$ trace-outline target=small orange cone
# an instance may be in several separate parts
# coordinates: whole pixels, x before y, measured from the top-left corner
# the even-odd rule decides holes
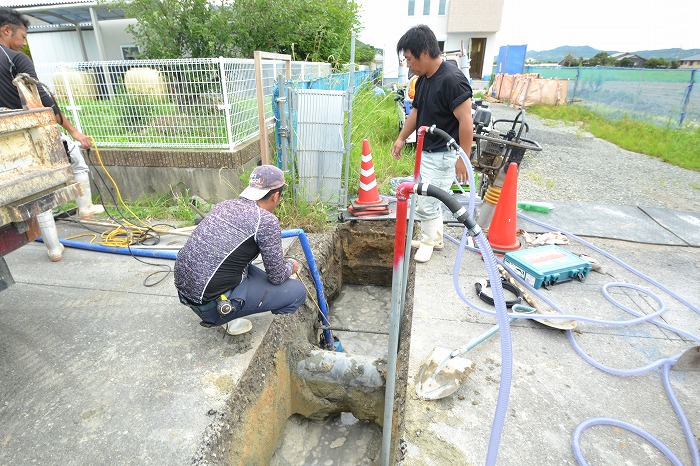
[[[517,203],[517,185],[518,167],[517,163],[511,163],[508,167],[503,187],[491,221],[489,229],[486,236],[489,243],[495,252],[502,252],[515,250],[519,249],[521,245],[516,235],[517,227],[516,205]]]
[[[389,214],[388,201],[381,199],[379,195],[369,143],[367,139],[363,139],[360,179],[360,185],[357,197],[348,208],[348,211],[355,216],[376,216]]]

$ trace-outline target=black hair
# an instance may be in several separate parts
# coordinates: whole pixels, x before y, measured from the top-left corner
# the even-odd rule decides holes
[[[284,189],[284,185],[278,188],[272,189],[266,193],[267,194],[260,199],[263,200],[264,200],[269,198],[277,192],[282,193]]]
[[[411,28],[401,37],[397,44],[396,52],[400,55],[402,51],[409,51],[414,57],[419,58],[424,50],[432,58],[437,58],[441,55],[439,44],[433,31],[426,25],[419,25]]]
[[[0,8],[0,27],[9,24],[17,27],[21,26],[25,28],[29,28],[29,21],[22,15],[17,11],[12,9],[6,8]]]

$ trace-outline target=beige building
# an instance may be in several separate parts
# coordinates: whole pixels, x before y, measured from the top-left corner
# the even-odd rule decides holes
[[[700,54],[696,54],[679,60],[679,68],[693,68],[700,69]]]
[[[463,46],[470,57],[470,76],[474,79],[489,79],[491,73],[494,56],[498,55],[498,47],[505,44],[497,43],[496,37],[501,25],[505,0],[495,0],[486,2],[474,0],[357,0],[361,7],[363,29],[359,37],[363,42],[384,50],[383,64],[385,80],[390,82],[398,79],[400,71],[405,75],[408,71],[403,68],[399,70],[399,59],[396,53],[396,45],[399,39],[410,27],[420,24],[426,24],[434,31],[443,51],[447,52],[458,50]]]

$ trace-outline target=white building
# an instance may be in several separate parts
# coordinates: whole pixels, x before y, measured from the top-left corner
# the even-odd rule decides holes
[[[390,82],[398,78],[399,58],[396,52],[396,43],[409,27],[424,23],[434,31],[443,51],[456,51],[463,46],[470,56],[470,74],[473,79],[490,79],[493,57],[497,55],[499,46],[504,45],[497,42],[497,34],[501,27],[505,0],[354,0],[359,4],[363,29],[357,38],[363,42],[383,50],[384,79]],[[134,39],[125,31],[126,25],[134,23],[136,19],[125,18],[122,12],[104,8],[104,1],[88,0],[26,0],[20,1],[0,0],[0,5],[15,8],[30,17],[32,25],[28,35],[28,41],[35,63],[113,60],[132,58],[136,49]]]
[[[125,31],[128,24],[136,23],[136,19],[127,19],[120,10],[107,9],[101,2],[94,0],[26,0],[20,1],[0,0],[0,6],[14,8],[31,19],[27,40],[34,62],[38,64],[43,63],[85,61],[118,60],[132,58],[135,48],[134,38]]]
[[[359,35],[361,42],[384,50],[384,79],[390,82],[398,79],[399,67],[399,57],[396,53],[396,45],[401,36],[411,27],[420,24],[426,24],[434,31],[443,51],[459,50],[462,44],[470,56],[470,76],[474,79],[490,79],[493,57],[497,55],[499,46],[506,45],[497,43],[496,36],[501,27],[504,0],[479,1],[475,0],[355,0],[361,7],[363,29]]]

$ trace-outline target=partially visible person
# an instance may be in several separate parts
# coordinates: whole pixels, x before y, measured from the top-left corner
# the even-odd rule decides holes
[[[430,28],[424,25],[411,27],[397,42],[397,54],[403,54],[410,71],[419,77],[416,83],[412,108],[397,139],[392,148],[392,155],[399,160],[406,140],[413,131],[422,126],[435,126],[449,134],[455,139],[466,154],[470,153],[473,137],[473,125],[471,113],[471,103],[472,91],[467,78],[458,67],[451,63],[443,61],[436,36]],[[464,182],[468,179],[466,166],[457,151],[447,149],[446,142],[436,135],[426,134],[424,138],[420,175],[422,182],[429,183],[444,190],[449,190],[456,175],[458,182]],[[416,212],[421,220],[421,239],[414,257],[417,262],[426,262],[430,260],[433,250],[444,248],[441,202],[434,198],[418,195]]]
[[[0,7],[0,107],[11,109],[22,109],[22,104],[18,90],[12,82],[19,73],[25,73],[37,80],[37,77],[33,62],[29,57],[20,51],[26,44],[28,20],[15,10]],[[79,131],[62,114],[54,99],[42,88],[39,92],[43,106],[53,109],[56,120],[71,136],[62,134],[63,143],[71,163],[71,167],[75,181],[79,183],[83,194],[76,200],[78,207],[78,215],[82,218],[88,218],[96,214],[103,213],[104,209],[102,205],[92,203],[89,175],[89,170],[80,148],[88,149],[91,145],[90,138]],[[51,211],[46,211],[38,216],[43,238],[51,261],[58,261],[62,259],[63,247],[58,240],[56,230]]]
[[[274,165],[262,165],[253,170],[249,183],[237,199],[227,200],[216,204],[195,229],[183,248],[179,252],[174,266],[175,283],[181,302],[192,309],[205,327],[223,326],[228,335],[237,335],[251,331],[252,323],[243,317],[253,314],[271,311],[274,315],[294,313],[305,301],[306,290],[301,281],[289,278],[300,269],[298,262],[293,259],[284,260],[279,221],[273,212],[282,200],[282,194],[285,184],[284,173]],[[262,258],[264,270],[251,263],[259,254]]]

